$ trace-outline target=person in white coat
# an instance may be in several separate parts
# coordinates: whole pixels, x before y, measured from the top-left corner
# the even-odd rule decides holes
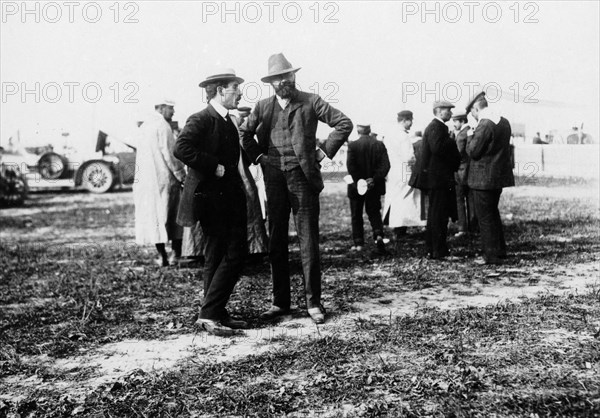
[[[413,146],[413,139],[417,140],[420,138],[412,137],[409,132],[413,122],[413,112],[405,110],[398,113],[397,120],[401,129],[399,136],[385,141],[385,145],[387,149],[391,167],[387,177],[385,201],[383,213],[389,227],[393,228],[397,242],[401,235],[406,234],[406,227],[425,226],[426,222],[422,219],[421,206],[421,191],[412,187],[408,184],[415,161],[415,154]]]
[[[177,259],[181,257],[181,251],[183,228],[176,223],[176,217],[182,186],[185,179],[184,164],[173,156],[173,149],[175,142],[170,122],[174,113],[174,103],[168,100],[164,100],[155,105],[155,110],[140,127],[139,143],[137,147],[136,164],[137,168],[133,187],[135,210],[135,227],[136,243],[140,245],[154,244],[159,254],[156,263],[162,266],[168,266]],[[173,253],[170,261],[166,249],[166,244],[170,239]]]

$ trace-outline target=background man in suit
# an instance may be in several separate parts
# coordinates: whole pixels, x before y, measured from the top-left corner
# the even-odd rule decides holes
[[[452,139],[446,122],[450,120],[452,113],[451,108],[456,107],[447,101],[436,101],[433,106],[433,112],[435,117],[425,130],[422,145],[421,166],[416,183],[418,188],[427,191],[429,202],[426,230],[426,247],[431,259],[442,259],[449,255],[447,244],[447,230],[448,218],[456,220],[456,201],[454,183],[454,174],[460,163],[460,157],[456,145]]]
[[[155,111],[140,125],[140,142],[137,146],[137,153],[136,162],[138,170],[136,174],[133,189],[135,208],[135,226],[136,242],[141,245],[148,244],[155,244],[159,257],[155,262],[161,266],[168,266],[181,256],[183,230],[176,222],[176,218],[181,192],[181,185],[186,177],[184,165],[173,156],[173,149],[175,141],[170,123],[174,112],[174,103],[169,100],[161,100],[155,106]],[[167,254],[165,245],[170,239],[173,253],[170,261]]]
[[[470,100],[466,109],[478,122],[476,127],[467,141],[467,152],[471,159],[468,176],[468,185],[472,190],[474,197],[475,209],[480,228],[483,257],[481,263],[492,264],[501,264],[506,255],[506,246],[503,228],[498,206],[502,188],[514,186],[514,178],[511,164],[510,149],[511,127],[508,120],[492,112],[489,107],[483,91]]]
[[[466,114],[462,113],[452,117],[455,130],[454,136],[461,158],[459,169],[455,174],[458,223],[458,233],[454,236],[459,237],[476,230],[477,226],[477,220],[474,207],[473,196],[469,191],[467,175],[468,175],[469,157],[466,152],[467,133],[470,131]]]
[[[191,226],[199,219],[205,239],[204,299],[197,324],[210,333],[225,336],[233,334],[233,329],[247,328],[246,322],[233,319],[226,310],[226,305],[238,280],[247,250],[246,198],[239,168],[240,152],[239,134],[235,124],[229,116],[229,110],[236,109],[241,97],[239,86],[243,81],[229,68],[200,82],[200,87],[205,89],[209,103],[205,109],[190,116],[178,138],[174,154],[190,168],[184,187],[178,218],[182,225]]]
[[[319,249],[319,194],[324,187],[320,169],[320,161],[326,156],[332,158],[347,139],[353,128],[352,122],[341,112],[332,107],[317,95],[297,90],[295,86],[295,73],[301,68],[294,68],[282,53],[271,55],[268,61],[268,75],[260,80],[270,83],[275,91],[275,96],[259,101],[248,119],[241,127],[243,145],[251,161],[261,164],[265,178],[270,237],[269,254],[273,283],[273,306],[260,317],[264,319],[272,319],[288,312],[291,304],[288,250],[288,229],[290,210],[293,214],[299,240],[308,312],[315,323],[324,323],[325,313],[321,303],[321,275]],[[316,133],[319,120],[335,129],[319,149]]]
[[[370,125],[357,125],[358,139],[349,143],[347,158],[347,168],[349,175],[353,178],[353,183],[348,185],[347,194],[350,201],[352,228],[352,234],[354,245],[352,249],[356,251],[361,251],[364,244],[363,207],[364,205],[371,225],[374,240],[380,253],[385,253],[385,245],[383,241],[384,234],[381,211],[381,196],[385,194],[385,179],[390,169],[390,163],[385,145],[371,135]],[[368,188],[365,194],[360,195],[357,189],[357,182],[361,179],[366,180]]]

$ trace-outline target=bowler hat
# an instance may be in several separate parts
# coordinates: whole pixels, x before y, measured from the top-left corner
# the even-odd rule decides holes
[[[260,79],[265,82],[270,82],[271,78],[283,74],[290,73],[294,73],[298,71],[301,67],[294,68],[290,62],[286,59],[283,53],[278,53],[270,56],[268,60],[268,75]]]
[[[252,108],[251,107],[243,106],[242,107],[238,107],[237,110],[240,112],[251,112]]]
[[[402,110],[404,111],[400,111],[397,115],[397,118],[400,120],[412,120],[413,118],[413,112],[412,112],[408,110]]]
[[[435,101],[433,104],[433,109],[440,108],[453,108],[456,106],[451,103],[447,101]]]
[[[203,82],[199,83],[199,87],[204,88],[208,85],[216,82],[223,81],[235,81],[240,84],[244,82],[244,80],[236,75],[234,70],[230,68],[225,68],[220,70],[215,74],[208,76]]]
[[[468,113],[472,110],[471,109],[476,102],[485,97],[485,91],[481,91],[473,96],[469,101],[466,107],[466,113]]]
[[[453,121],[454,120],[463,119],[467,119],[467,114],[465,113],[460,113],[452,116]]]

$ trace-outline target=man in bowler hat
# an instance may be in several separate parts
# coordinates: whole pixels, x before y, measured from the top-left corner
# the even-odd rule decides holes
[[[479,263],[492,264],[500,264],[507,254],[502,222],[498,208],[500,196],[504,187],[514,186],[514,178],[512,170],[510,151],[511,125],[507,119],[496,114],[488,108],[488,103],[485,97],[485,91],[473,96],[465,109],[479,122],[467,140],[466,150],[471,160],[468,176],[468,186],[473,191],[475,210],[480,228],[483,259]]]
[[[434,118],[424,131],[423,137],[420,166],[416,181],[416,187],[427,191],[429,203],[426,228],[426,245],[429,256],[433,259],[443,259],[449,255],[447,243],[447,230],[448,218],[456,220],[456,202],[454,182],[454,172],[458,169],[460,162],[460,155],[456,146],[450,135],[449,129],[446,124],[451,118],[454,105],[446,101],[438,101],[433,104]]]
[[[357,125],[358,139],[349,143],[347,157],[347,170],[354,183],[348,185],[347,194],[350,202],[353,240],[354,244],[352,248],[356,251],[361,251],[364,244],[363,207],[364,206],[371,225],[374,240],[380,254],[386,254],[385,245],[383,239],[384,235],[381,208],[381,197],[386,191],[385,185],[386,177],[390,169],[390,163],[385,145],[371,135],[370,125]],[[357,184],[360,179],[366,180],[368,190],[362,196],[357,189]]]
[[[225,307],[239,278],[247,250],[247,228],[246,199],[239,167],[239,161],[241,152],[238,129],[229,115],[229,111],[237,108],[241,95],[239,86],[244,80],[236,75],[233,69],[224,69],[202,81],[199,86],[205,89],[209,102],[205,109],[189,117],[177,140],[174,155],[189,167],[178,214],[178,222],[185,226],[192,226],[199,220],[205,238],[204,293],[204,298],[197,325],[214,335],[227,336],[232,335],[235,329],[247,328],[247,322],[232,318]]]
[[[273,302],[271,308],[261,315],[261,319],[273,319],[289,312],[291,302],[288,251],[288,228],[290,212],[293,214],[299,241],[308,313],[315,323],[324,323],[325,311],[321,304],[321,272],[319,250],[319,195],[324,186],[320,170],[320,162],[325,156],[332,158],[347,139],[353,128],[352,121],[341,112],[331,106],[318,95],[297,90],[295,84],[295,74],[301,68],[293,67],[282,53],[271,55],[268,61],[268,74],[260,80],[273,86],[276,95],[259,101],[245,123],[241,127],[242,143],[250,160],[261,165],[265,178],[270,237],[269,254],[273,284]],[[322,121],[334,129],[320,148],[316,137],[317,124]]]

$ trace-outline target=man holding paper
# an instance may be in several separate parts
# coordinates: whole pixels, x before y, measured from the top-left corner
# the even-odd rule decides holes
[[[370,125],[357,125],[359,138],[348,145],[347,166],[349,176],[348,181],[348,197],[350,201],[353,244],[352,251],[361,251],[364,245],[363,206],[365,207],[373,233],[373,238],[380,253],[385,253],[385,245],[383,241],[384,233],[381,212],[381,196],[385,194],[385,179],[390,169],[390,163],[385,145],[370,135],[371,131]],[[362,182],[366,183],[366,190],[361,187]]]

